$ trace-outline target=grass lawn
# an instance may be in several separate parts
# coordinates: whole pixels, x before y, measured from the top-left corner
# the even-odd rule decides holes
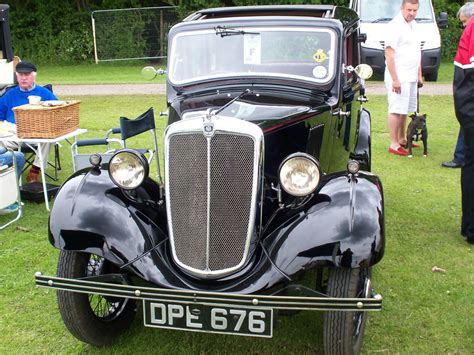
[[[160,83],[165,83],[165,76],[160,76],[151,81],[141,78],[141,70],[144,66],[151,65],[143,61],[137,61],[136,64],[113,63],[83,64],[66,66],[46,65],[39,66],[38,71],[38,82],[43,84],[47,83],[58,84],[129,84]],[[454,69],[452,62],[444,62],[440,65],[437,83],[452,83]],[[383,80],[383,75],[377,75],[371,80]],[[153,64],[156,69],[165,67],[158,64]]]
[[[429,157],[423,158],[418,148],[413,159],[388,155],[388,134],[386,124],[386,97],[371,97],[367,106],[372,112],[373,128],[372,132],[373,170],[383,180],[385,195],[387,248],[384,259],[374,269],[374,282],[376,290],[384,296],[383,311],[369,315],[363,350],[367,354],[431,354],[435,353],[464,354],[472,353],[474,346],[473,310],[474,260],[473,248],[460,236],[460,171],[440,168],[441,161],[451,159],[458,129],[453,111],[452,98],[448,96],[422,96],[423,107],[428,115],[429,139]],[[140,353],[216,354],[224,352],[254,354],[298,353],[305,354],[322,353],[322,340],[321,312],[303,312],[292,318],[282,318],[275,329],[273,339],[246,338],[143,328],[140,313],[131,330],[121,338],[117,344],[107,349],[98,349],[81,343],[71,336],[64,327],[57,308],[55,292],[35,288],[33,276],[36,271],[55,274],[58,251],[49,245],[47,238],[47,214],[43,204],[25,202],[25,216],[16,224],[0,232],[0,315],[0,353],[89,353],[93,354]],[[133,97],[81,97],[81,126],[88,129],[87,137],[101,136],[107,128],[116,125],[118,116],[134,117],[152,105],[157,112],[165,109],[165,97],[137,96]],[[72,170],[68,143],[62,145],[61,152],[62,163],[61,180],[65,179]],[[445,269],[447,273],[431,272],[433,265]],[[164,119],[157,120],[159,127],[164,128]]]
[[[38,66],[38,82],[44,84],[46,83],[59,84],[128,84],[165,83],[165,76],[159,76],[151,81],[142,78],[141,73],[142,68],[150,64],[143,61],[137,61],[133,64],[111,63],[87,64],[69,65],[65,66],[49,65],[42,65]],[[156,69],[161,68],[166,69],[158,64],[152,64]]]

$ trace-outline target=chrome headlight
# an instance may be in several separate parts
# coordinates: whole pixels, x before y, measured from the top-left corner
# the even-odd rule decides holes
[[[291,195],[301,197],[311,194],[317,187],[319,183],[321,174],[318,161],[310,155],[303,153],[296,153],[287,157],[283,162],[279,170],[279,177],[282,188]]]
[[[109,163],[109,174],[113,182],[119,187],[125,189],[134,189],[141,185],[144,180],[148,175],[149,171],[148,163],[144,156],[133,150],[121,150],[112,157]]]

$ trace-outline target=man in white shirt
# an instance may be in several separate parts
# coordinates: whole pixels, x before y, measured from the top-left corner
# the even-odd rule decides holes
[[[421,61],[421,44],[418,33],[417,26],[415,19],[419,6],[418,0],[403,0],[400,13],[388,24],[388,31],[385,43],[385,51],[386,65],[384,81],[388,92],[388,124],[391,142],[388,153],[405,156],[409,154],[404,148],[407,142],[406,131],[406,120],[408,112],[413,112],[417,110],[417,85],[422,85]]]

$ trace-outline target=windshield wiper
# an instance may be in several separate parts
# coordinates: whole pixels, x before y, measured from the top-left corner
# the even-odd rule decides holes
[[[416,21],[432,21],[432,18],[415,18]]]
[[[217,115],[236,101],[240,99],[245,95],[247,94],[251,94],[255,93],[253,91],[249,89],[245,89],[245,90],[233,99],[223,106],[216,111],[212,112],[213,115]]]
[[[230,28],[223,26],[218,26],[213,28],[216,32],[216,35],[220,35],[222,37],[236,35],[242,35],[247,34],[258,35],[261,33],[255,32],[249,32],[241,30],[233,29],[235,28]]]
[[[390,21],[393,19],[391,18],[386,17],[382,17],[377,19],[373,21],[372,22],[372,23],[376,23],[381,22]]]

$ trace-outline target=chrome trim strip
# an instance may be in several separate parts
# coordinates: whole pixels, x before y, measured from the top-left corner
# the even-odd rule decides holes
[[[293,296],[253,295],[185,290],[176,290],[105,283],[75,279],[71,279],[35,274],[36,286],[79,293],[94,294],[143,300],[143,299],[159,301],[185,302],[212,305],[224,304],[252,307],[264,307],[276,309],[297,310],[346,311],[379,311],[382,307],[382,297],[362,298],[305,297]]]
[[[210,251],[210,220],[211,198],[211,137],[207,137],[207,165],[208,163],[207,170],[207,212],[206,221],[207,225],[206,232],[206,264],[207,272],[211,272],[209,263]]]

